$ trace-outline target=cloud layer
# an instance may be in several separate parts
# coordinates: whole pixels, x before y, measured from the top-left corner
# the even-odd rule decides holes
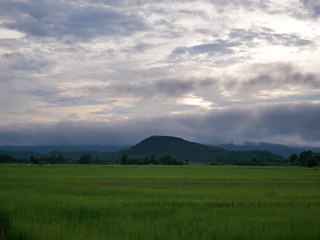
[[[214,143],[253,141],[267,141],[292,144],[318,144],[320,140],[319,128],[315,123],[319,120],[320,86],[319,53],[320,33],[320,6],[318,1],[300,0],[269,1],[227,0],[129,1],[99,0],[88,1],[2,0],[0,6],[0,144],[55,144],[60,143],[77,144],[88,143],[111,144],[131,144],[153,134],[176,135],[201,142]]]
[[[312,141],[315,145],[320,143],[319,136],[320,107],[316,104],[279,104],[272,106],[268,105],[249,107],[234,107],[227,109],[213,110],[197,115],[189,114],[148,118],[141,118],[109,122],[65,121],[50,125],[38,124],[28,124],[10,125],[0,130],[0,143],[21,145],[26,144],[43,144],[43,142],[49,142],[53,144],[98,144],[103,142],[105,144],[123,144],[123,145],[135,143],[151,135],[174,135],[205,143],[216,144],[223,142],[235,142],[240,143],[246,141],[266,141],[277,142],[285,144],[308,144]]]

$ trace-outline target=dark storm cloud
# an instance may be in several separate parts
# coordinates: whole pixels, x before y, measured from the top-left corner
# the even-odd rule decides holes
[[[261,28],[259,29],[254,29],[250,30],[242,29],[234,29],[230,32],[229,36],[231,39],[235,39],[239,41],[243,41],[244,44],[253,45],[257,44],[259,43],[254,43],[251,41],[258,40],[262,40],[269,44],[273,45],[292,46],[297,47],[301,47],[310,46],[315,44],[313,41],[303,38],[296,34],[291,34],[275,33],[272,29],[268,28]]]
[[[183,137],[187,139],[204,143],[216,143],[227,142],[231,140],[239,142],[248,140],[257,142],[262,141],[276,141],[279,143],[287,143],[289,138],[296,140],[290,144],[303,144],[315,142],[320,142],[320,130],[319,126],[320,118],[320,104],[290,104],[268,105],[249,107],[235,107],[227,109],[217,110],[213,110],[205,114],[200,115],[188,114],[181,116],[165,116],[158,118],[142,118],[138,119],[108,122],[62,122],[52,125],[30,124],[10,126],[0,128],[0,144],[84,144],[89,143],[93,144],[97,143],[102,144],[133,144],[151,135],[171,135]]]
[[[315,17],[316,18],[320,16],[320,2],[317,0],[299,0],[303,6],[308,12],[311,17]]]
[[[283,101],[286,99],[311,100],[307,97],[314,93],[313,98],[320,89],[320,77],[318,74],[304,71],[294,64],[277,62],[279,63],[261,64],[254,64],[245,68],[236,76],[227,74],[216,78],[200,78],[172,79],[169,78],[148,80],[137,80],[130,82],[124,81],[114,82],[98,86],[85,87],[81,87],[77,90],[85,94],[100,97],[108,96],[119,99],[128,97],[141,101],[160,100],[164,102],[184,97],[188,95],[193,94],[205,100],[226,106],[234,105],[228,96],[231,96],[241,101],[256,101],[262,94],[266,102],[277,99]],[[278,93],[272,95],[274,90]]]
[[[271,64],[255,64],[244,71],[248,74],[244,79],[240,80],[234,77],[219,80],[219,86],[227,91],[233,92],[234,94],[239,95],[251,96],[251,95],[259,92],[264,90],[269,91],[277,90],[282,91],[287,91],[291,89],[294,89],[296,95],[304,95],[306,100],[307,98],[306,92],[311,91],[316,91],[320,92],[320,76],[316,74],[302,71],[296,66],[291,64],[279,63],[275,63]]]
[[[320,141],[320,129],[317,124],[320,120],[320,106],[317,104],[280,104],[278,105],[268,105],[253,107],[237,107],[225,110],[217,111],[213,111],[207,114],[200,123],[202,125],[207,127],[207,131],[217,135],[221,138],[237,139],[238,140],[249,138],[256,141],[260,141],[264,139],[280,138],[285,138],[297,136],[301,139],[307,141]],[[224,129],[222,131],[218,129]]]
[[[196,79],[183,80],[173,79],[162,79],[148,82],[143,81],[130,83],[114,83],[107,86],[98,88],[94,87],[87,89],[91,92],[102,94],[111,94],[118,97],[124,97],[128,96],[130,97],[134,97],[138,99],[171,98],[177,98],[181,97],[186,94],[191,93],[199,89],[209,87],[215,84],[215,80],[211,79],[202,80]]]
[[[173,50],[171,54],[173,55],[188,54],[194,55],[203,54],[233,54],[234,52],[235,51],[231,48],[234,47],[239,46],[242,44],[240,42],[228,41],[220,39],[214,42],[210,43],[196,45],[189,47],[178,47]]]
[[[297,86],[304,87],[310,89],[316,90],[320,90],[320,77],[315,74],[311,73],[305,73],[301,72],[292,65],[288,64],[282,64],[257,64],[251,67],[253,71],[259,72],[257,76],[249,79],[243,83],[243,89],[254,89],[261,88],[259,89],[281,88],[291,86]]]
[[[4,21],[3,26],[25,33],[28,35],[39,37],[51,37],[59,40],[67,38],[75,38],[81,40],[86,40],[94,37],[116,35],[130,35],[131,33],[146,28],[140,17],[133,13],[128,13],[119,9],[113,8],[106,5],[93,5],[85,4],[80,1],[48,1],[44,0],[22,1],[11,1],[3,0],[0,4],[0,12]]]

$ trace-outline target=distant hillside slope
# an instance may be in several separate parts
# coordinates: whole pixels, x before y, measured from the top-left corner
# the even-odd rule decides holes
[[[41,153],[60,152],[85,152],[89,151],[93,152],[116,152],[125,149],[129,148],[129,146],[101,145],[78,145],[80,146],[72,145],[37,145],[33,146],[0,146],[0,151],[5,151],[28,152],[26,151],[32,152]]]
[[[311,150],[315,152],[320,152],[320,148],[308,147],[291,147],[278,144],[266,143],[260,142],[262,143],[258,143],[244,142],[246,143],[242,145],[228,144],[222,144],[217,146],[221,148],[230,151],[268,151],[274,154],[280,155],[285,158],[287,158],[293,153],[299,154],[304,151],[309,150]]]
[[[187,159],[193,162],[213,162],[221,160],[228,161],[232,161],[242,159],[253,159],[251,158],[264,159],[270,158],[275,159],[281,159],[281,157],[266,151],[230,151],[217,147],[213,147],[205,145],[184,140],[180,138],[168,136],[152,136],[146,139],[145,139],[136,145],[127,150],[122,151],[122,153],[126,152],[130,158],[140,158],[152,155],[153,154],[159,157],[164,156],[168,154],[178,160],[183,161]]]

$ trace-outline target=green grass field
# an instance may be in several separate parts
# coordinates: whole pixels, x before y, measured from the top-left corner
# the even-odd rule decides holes
[[[292,167],[246,167],[224,166],[160,166],[58,165],[52,166],[0,165],[0,239],[13,240],[69,240],[73,239],[94,240],[135,240],[188,239],[192,240],[211,239],[249,239],[256,240],[297,239],[316,240],[320,239],[320,169]]]

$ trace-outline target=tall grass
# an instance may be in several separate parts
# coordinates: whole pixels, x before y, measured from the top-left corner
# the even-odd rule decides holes
[[[65,239],[119,240],[124,239],[167,239],[273,239],[320,239],[320,170],[291,167],[262,167],[156,166],[94,166],[66,165],[46,166],[0,165],[0,239],[48,240]]]

